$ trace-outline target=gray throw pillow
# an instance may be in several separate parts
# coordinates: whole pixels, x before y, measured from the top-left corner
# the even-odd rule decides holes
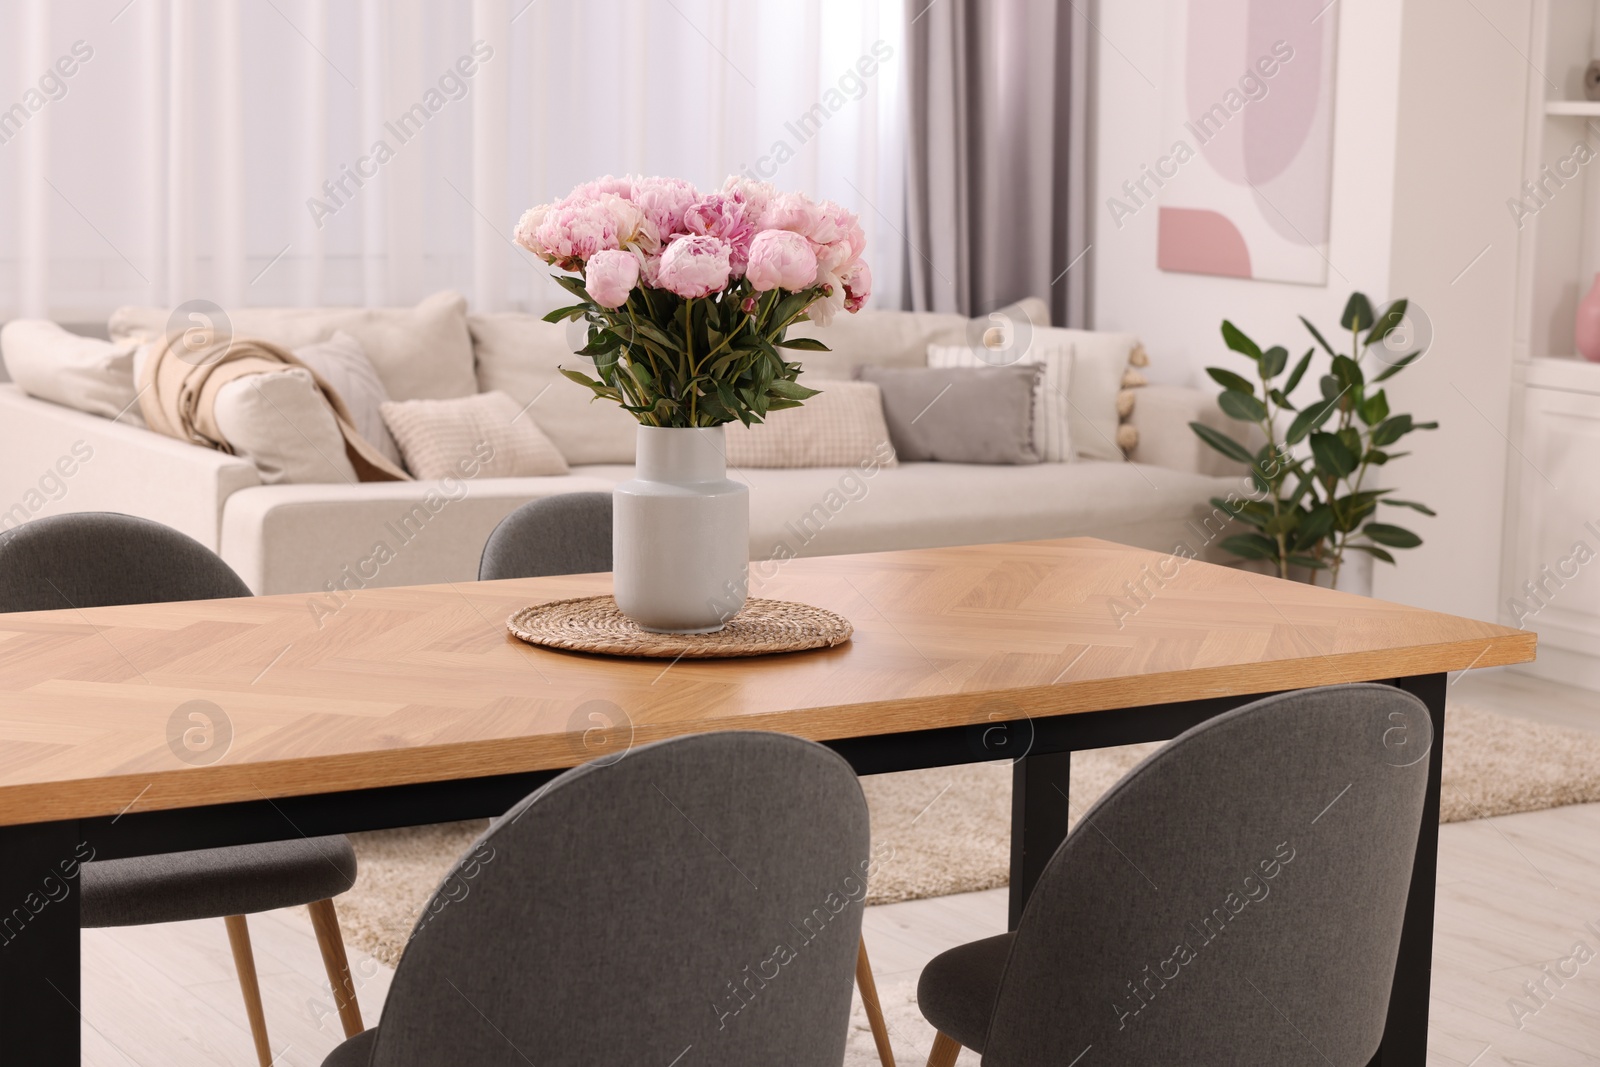
[[[1034,396],[1042,366],[1037,364],[1019,364],[1003,367],[965,368],[894,368],[862,366],[856,377],[880,386],[890,439],[900,462],[935,461],[981,464],[1034,464],[1042,460],[1033,443]]]

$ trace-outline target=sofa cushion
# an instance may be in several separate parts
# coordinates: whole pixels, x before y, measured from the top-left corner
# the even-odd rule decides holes
[[[1071,345],[1074,355],[1069,394],[1071,401],[1069,417],[1071,439],[1077,456],[1120,463],[1126,457],[1118,441],[1119,421],[1118,398],[1131,357],[1140,344],[1135,334],[1053,328],[1034,331],[1034,346],[1054,344]]]
[[[407,466],[416,478],[426,480],[456,476],[469,465],[478,465],[481,477],[530,477],[568,474],[568,465],[556,447],[507,394],[496,391],[447,400],[419,400],[383,403],[381,413],[405,456]]]
[[[799,407],[770,412],[764,422],[747,427],[736,421],[725,428],[726,461],[732,467],[843,467],[866,461],[880,451],[887,466],[896,462],[885,420],[881,390],[872,382],[813,380],[808,384],[822,391]]]
[[[133,359],[137,345],[131,342],[116,344],[75,334],[48,320],[13,320],[0,329],[0,348],[9,377],[29,395],[85,412],[138,425],[144,424],[136,402]]]
[[[433,294],[411,308],[244,308],[228,310],[228,326],[234,336],[259,338],[293,349],[331,338],[336,331],[345,331],[359,340],[392,399],[441,399],[469,395],[478,391],[464,296],[449,290]],[[130,306],[117,309],[109,320],[112,341],[156,339],[168,330],[169,309]]]
[[[262,484],[357,483],[360,479],[346,452],[345,442],[337,419],[306,368],[289,366],[282,370],[243,376],[220,387],[214,400],[214,416],[218,429],[235,454],[250,460],[258,469]]]
[[[1043,373],[1034,394],[1033,434],[1034,448],[1043,462],[1068,462],[1074,458],[1070,430],[1071,413],[1070,386],[1073,354],[1070,346],[1056,342],[1030,344],[1028,350],[1014,355],[1005,351],[964,345],[929,345],[927,353],[930,368],[1004,366],[1014,364],[1037,364],[1043,367]]]
[[[575,354],[568,334],[571,324],[550,324],[531,314],[508,312],[467,317],[476,354],[477,380],[482,391],[500,390],[527,407],[530,415],[571,464],[633,463],[638,421],[612,401],[596,400],[591,392],[559,374],[562,365],[592,372],[592,364]]]
[[[359,340],[341,329],[328,340],[296,349],[294,355],[313,370],[344,402],[356,431],[396,467],[402,466],[403,460],[397,445],[382,418],[381,406],[391,399]]]
[[[857,373],[882,389],[884,414],[896,454],[908,461],[924,460],[975,464],[1034,464],[1041,458],[1034,445],[1034,405],[1043,367],[1032,363],[1000,367],[906,368],[862,366]]]

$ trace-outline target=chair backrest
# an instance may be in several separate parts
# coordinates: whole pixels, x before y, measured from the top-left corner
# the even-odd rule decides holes
[[[1199,725],[1145,760],[1090,809],[1047,865],[1020,921],[996,1001],[982,1062],[1009,1067],[1067,1064],[1091,1046],[1093,1063],[1316,1064],[1362,1067],[1376,1054],[1383,1033],[1426,790],[1433,726],[1423,702],[1390,686],[1363,684],[1302,691],[1266,698]]]
[[[374,1067],[432,1067],[445,1062],[487,1067],[566,1064],[750,1064],[837,1067],[843,1059],[868,862],[868,812],[858,781],[846,762],[820,745],[782,734],[725,731],[665,741],[566,772],[497,820],[444,879],[414,931],[390,986],[370,1063]]]
[[[154,521],[118,513],[85,512],[38,518],[0,535],[0,613],[251,596],[250,589],[222,559],[189,536]]]
[[[531,501],[518,507],[499,523],[486,542],[480,562],[479,580],[602,572],[612,570],[612,498],[609,493],[585,492],[559,495]]]

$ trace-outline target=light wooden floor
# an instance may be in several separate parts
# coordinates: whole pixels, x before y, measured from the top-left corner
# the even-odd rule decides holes
[[[1600,804],[1447,825],[1441,829],[1439,888],[1429,1064],[1479,1067],[1592,1065],[1600,1062],[1600,825]],[[255,1064],[221,920],[130,929],[86,931],[83,936],[84,1063],[102,1067],[188,1067]],[[314,1067],[341,1037],[307,916],[297,910],[250,919],[277,1067]],[[1004,889],[868,909],[865,932],[881,985],[914,977],[927,960],[947,947],[1004,930],[1006,909]],[[1504,671],[1484,671],[1456,679],[1450,699],[1554,724],[1600,730],[1600,696]],[[375,1022],[392,973],[380,963],[352,954],[366,1021]],[[1571,956],[1578,941],[1594,952],[1588,963],[1569,963],[1559,986],[1540,970]],[[1542,1007],[1523,990],[1524,982],[1545,982]],[[1510,1005],[1518,1000],[1528,1009],[1516,1017]]]

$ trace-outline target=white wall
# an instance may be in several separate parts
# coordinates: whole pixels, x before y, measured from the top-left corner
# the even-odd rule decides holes
[[[1295,316],[1333,327],[1352,288],[1366,292],[1377,305],[1403,295],[1422,305],[1436,331],[1430,356],[1394,380],[1390,406],[1442,422],[1441,430],[1406,439],[1414,453],[1386,471],[1403,496],[1421,499],[1441,513],[1437,519],[1397,510],[1389,518],[1422,534],[1425,544],[1375,568],[1376,596],[1483,619],[1495,619],[1509,399],[1515,260],[1514,230],[1503,202],[1520,180],[1524,96],[1530,0],[1510,0],[1489,12],[1494,24],[1451,0],[1337,0],[1324,17],[1339,17],[1329,277],[1327,286],[1301,286],[1161,272],[1156,267],[1156,211],[1145,209],[1115,226],[1106,198],[1164,152],[1160,91],[1169,0],[1107,0],[1099,5],[1094,300],[1094,327],[1138,332],[1151,354],[1153,380],[1209,386],[1203,367],[1238,363],[1219,340],[1219,321],[1228,317],[1261,343],[1282,343],[1298,354],[1312,343]],[[1490,250],[1462,276],[1461,272],[1486,245]]]
[[[1377,301],[1388,297],[1397,87],[1400,65],[1400,5],[1394,0],[1337,0],[1322,18],[1339,18],[1334,136],[1329,285],[1322,287],[1161,272],[1156,267],[1156,209],[1152,206],[1123,219],[1120,229],[1107,208],[1106,199],[1169,149],[1162,136],[1162,93],[1169,0],[1103,0],[1095,17],[1101,32],[1096,60],[1096,198],[1093,290],[1094,328],[1138,332],[1151,356],[1151,379],[1176,384],[1200,384],[1207,364],[1229,366],[1241,358],[1225,350],[1218,330],[1225,317],[1262,343],[1281,343],[1297,354],[1313,342],[1295,316],[1334,326],[1351,289],[1360,289]],[[1184,181],[1181,169],[1172,184]]]

